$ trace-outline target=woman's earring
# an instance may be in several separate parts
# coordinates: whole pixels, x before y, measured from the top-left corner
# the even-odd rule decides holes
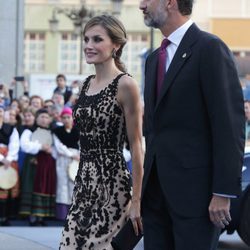
[[[114,48],[112,51],[112,58],[116,59],[115,58],[117,57],[116,52],[116,50]]]

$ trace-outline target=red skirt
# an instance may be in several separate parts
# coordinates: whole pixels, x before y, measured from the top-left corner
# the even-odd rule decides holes
[[[32,197],[32,214],[37,216],[46,217],[51,217],[55,216],[55,205],[56,183],[56,166],[54,158],[50,154],[43,152],[39,152],[37,156],[37,168],[34,183],[34,189]]]

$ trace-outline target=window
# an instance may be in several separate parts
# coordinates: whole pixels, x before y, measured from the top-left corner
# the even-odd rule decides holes
[[[40,73],[44,72],[45,68],[45,41],[46,37],[44,32],[26,32],[25,36],[24,49],[24,61],[25,73]]]
[[[58,71],[71,74],[75,74],[79,73],[80,55],[80,38],[76,35],[72,33],[68,32],[62,32],[61,37],[59,49],[59,56]]]

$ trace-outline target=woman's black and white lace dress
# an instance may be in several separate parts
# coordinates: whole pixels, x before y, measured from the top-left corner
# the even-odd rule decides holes
[[[119,79],[125,74],[120,74],[104,89],[95,95],[86,95],[92,76],[89,76],[84,83],[80,96],[73,113],[75,122],[80,131],[80,151],[81,155],[78,173],[76,178],[72,204],[67,217],[62,240],[60,244],[60,249],[84,249],[107,250],[112,249],[110,243],[113,237],[124,224],[127,217],[130,204],[131,194],[131,177],[127,168],[123,155],[123,148],[126,135],[125,118],[121,107],[116,98]]]

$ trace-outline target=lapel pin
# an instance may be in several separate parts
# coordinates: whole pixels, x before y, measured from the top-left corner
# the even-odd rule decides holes
[[[186,58],[187,54],[185,52],[182,56],[182,58]]]

